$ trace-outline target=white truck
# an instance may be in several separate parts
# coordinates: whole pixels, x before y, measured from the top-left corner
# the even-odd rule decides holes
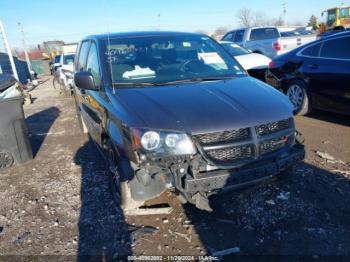
[[[267,27],[251,27],[238,29],[230,31],[223,36],[222,41],[229,41],[234,42],[239,45],[248,49],[255,53],[259,53],[272,58],[276,56],[287,52],[299,46],[310,42],[316,40],[316,34],[305,30],[303,31],[294,30],[289,33],[284,32],[280,32],[278,28],[273,26],[269,26]]]
[[[57,69],[57,73],[59,77],[59,83],[64,87],[65,91],[71,91],[73,87],[73,80],[74,62],[77,45],[76,43],[73,43],[69,44],[64,44],[62,47],[62,53],[60,56],[59,68]]]

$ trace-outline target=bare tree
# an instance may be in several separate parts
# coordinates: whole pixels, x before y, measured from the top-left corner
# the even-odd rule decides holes
[[[229,30],[225,27],[219,27],[215,30],[214,34],[217,35],[223,35]]]
[[[268,19],[267,19],[265,14],[263,12],[257,11],[254,16],[254,18],[252,22],[253,24],[253,26],[264,26],[269,25],[269,23]]]
[[[277,18],[270,18],[265,15],[265,13],[259,11],[255,12],[254,13],[251,9],[245,8],[243,8],[238,11],[237,16],[238,21],[240,25],[245,27],[258,26],[283,26],[284,24],[284,20],[282,16],[281,16]]]
[[[244,27],[248,27],[253,26],[253,15],[251,9],[247,8],[243,8],[239,10],[237,14],[237,18],[240,25]]]

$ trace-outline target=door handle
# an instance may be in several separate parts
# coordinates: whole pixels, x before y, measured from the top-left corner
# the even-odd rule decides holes
[[[307,68],[314,69],[318,69],[319,67],[319,65],[317,64],[312,64],[307,66],[309,67]]]

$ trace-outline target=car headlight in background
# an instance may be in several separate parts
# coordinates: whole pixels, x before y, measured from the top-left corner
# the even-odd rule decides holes
[[[191,155],[196,153],[195,147],[188,135],[183,133],[163,131],[148,130],[142,129],[131,129],[132,134],[132,138],[135,149],[140,152],[146,154],[150,154],[158,156],[181,155]]]

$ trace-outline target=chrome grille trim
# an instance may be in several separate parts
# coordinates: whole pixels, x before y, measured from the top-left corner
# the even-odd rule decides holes
[[[278,137],[273,139],[263,141],[259,143],[259,151],[260,155],[265,155],[275,151],[284,147],[285,146],[285,142],[284,142],[282,137]]]
[[[197,145],[199,151],[209,164],[220,166],[231,166],[233,167],[242,165],[246,163],[251,162],[258,158],[275,152],[289,144],[284,142],[282,145],[281,139],[286,136],[291,137],[294,135],[294,123],[293,118],[284,119],[284,120],[277,121],[263,125],[260,125],[247,128],[205,134],[193,135],[193,138]],[[249,134],[248,137],[244,136],[235,136],[240,138],[232,141],[227,140],[228,136],[231,140],[232,135],[227,135],[238,131],[241,134]],[[202,138],[209,138],[206,140]]]
[[[206,152],[209,157],[214,160],[217,161],[221,162],[232,161],[248,159],[254,157],[254,145],[240,145],[242,146],[229,147],[231,148],[217,149],[211,150]]]
[[[238,129],[226,131],[209,133],[203,134],[194,135],[195,139],[197,139],[201,145],[206,146],[207,146],[220,143],[229,143],[241,141],[245,140],[249,138],[250,138],[250,129],[248,128],[241,128],[243,129]]]
[[[290,128],[292,124],[292,118],[288,118],[283,120],[272,122],[265,124],[260,125],[255,127],[256,132],[258,136],[263,136],[278,132],[279,131]]]

